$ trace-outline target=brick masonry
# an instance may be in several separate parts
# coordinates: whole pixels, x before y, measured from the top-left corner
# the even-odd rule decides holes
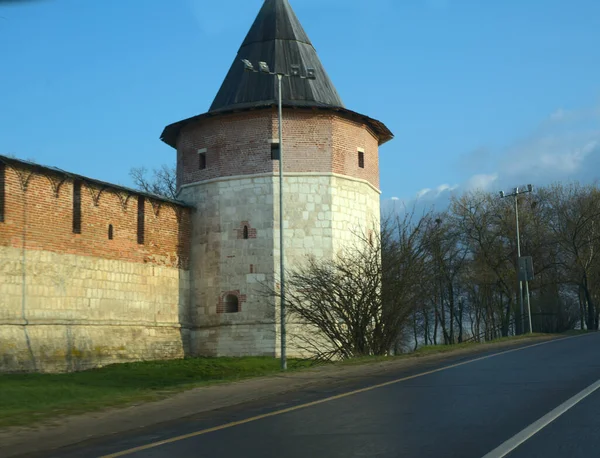
[[[192,296],[192,353],[214,356],[279,355],[279,303],[268,293],[279,289],[279,200],[278,161],[271,160],[271,144],[277,132],[277,115],[271,109],[243,114],[225,115],[188,126],[181,135],[178,144],[178,173],[181,199],[197,207],[192,226],[192,275],[195,286]],[[355,243],[379,226],[379,205],[378,140],[364,124],[327,112],[297,109],[284,111],[284,237],[287,267],[293,268],[306,261],[307,254],[331,259],[345,247]],[[228,291],[239,291],[246,299],[239,313],[223,314],[223,299]],[[302,354],[300,345],[295,345],[294,333],[303,332],[302,327],[291,325],[289,355]],[[207,168],[199,171],[197,157],[199,149],[207,154]],[[253,237],[243,239],[243,226],[252,221]],[[364,153],[364,168],[359,167],[358,151]]]
[[[272,293],[279,289],[279,162],[271,160],[271,148],[278,129],[276,111],[266,109],[213,117],[185,128],[179,138],[177,176],[180,199],[196,209],[158,199],[144,198],[144,244],[138,244],[138,194],[116,187],[102,186],[83,180],[81,195],[81,234],[73,233],[73,182],[67,174],[39,173],[35,168],[7,166],[4,221],[0,223],[0,371],[58,371],[84,369],[114,362],[193,355],[227,356],[279,355],[279,306]],[[302,264],[310,254],[328,260],[379,226],[378,138],[360,120],[321,110],[286,109],[284,113],[284,239],[288,269]],[[303,354],[299,343],[309,330],[291,322],[289,356]],[[237,297],[238,311],[231,314],[226,301],[228,294]],[[199,150],[206,154],[206,168],[200,169]],[[364,167],[359,167],[359,152],[364,155]],[[109,224],[113,229],[113,240],[108,237]]]
[[[245,301],[246,303],[247,295],[241,294],[239,290],[235,291],[227,291],[220,296],[219,302],[217,306],[217,313],[226,313],[226,301],[228,296],[233,296],[237,299],[238,307],[238,311],[242,311],[242,306]]]
[[[83,182],[81,195],[82,221],[81,234],[73,234],[73,182],[63,176],[40,173],[25,167],[5,167],[5,195],[4,222],[0,223],[0,371],[56,371],[82,369],[120,361],[184,356],[188,339],[190,211],[187,207],[145,198],[145,244],[137,244],[137,195],[114,188],[102,189]],[[113,225],[113,240],[108,239],[108,226]]]
[[[236,229],[235,230],[238,239],[257,239],[257,230],[251,226],[250,222],[246,221],[242,221],[240,224],[240,228]]]
[[[278,173],[278,161],[271,161],[271,142],[278,137],[278,118],[275,110],[268,110],[219,116],[186,127],[181,133],[177,149],[179,186],[217,178],[268,173]],[[365,180],[378,189],[379,185],[378,140],[365,124],[332,113],[309,110],[296,109],[285,111],[283,125],[283,143],[285,172],[335,173]],[[200,170],[198,166],[198,151],[204,151],[207,156],[207,169]],[[357,152],[359,148],[365,152],[365,169],[358,168]]]
[[[73,204],[73,180],[64,180],[55,192],[55,187],[61,177],[50,177],[36,173],[31,170],[6,167],[6,195],[4,223],[0,223],[0,246],[9,246],[30,249],[98,257],[103,258],[187,268],[189,255],[190,209],[158,200],[145,199],[145,244],[137,244],[137,195],[133,193],[124,193],[116,189],[102,189],[83,183],[81,192],[82,226],[81,234],[74,234],[72,228]],[[108,225],[113,224],[114,240],[108,240]],[[23,187],[24,176],[27,180],[25,191]]]

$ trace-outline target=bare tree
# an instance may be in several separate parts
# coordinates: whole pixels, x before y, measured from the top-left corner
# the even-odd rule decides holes
[[[579,287],[583,323],[585,313],[585,322],[589,330],[599,330],[598,317],[600,310],[595,299],[600,292],[596,282],[598,275],[600,260],[600,229],[597,222],[600,217],[600,192],[596,186],[581,186],[575,183],[567,186],[555,185],[545,190],[542,196],[545,209],[548,215],[549,226],[554,236],[554,241],[560,249],[562,265],[568,278],[565,280]]]
[[[422,244],[423,219],[415,222],[408,216],[403,219],[389,220],[383,226],[381,233],[373,237],[357,236],[357,244],[345,249],[335,259],[323,260],[310,257],[305,264],[288,272],[288,285],[286,297],[290,320],[304,324],[303,330],[311,329],[317,331],[304,333],[303,338],[306,348],[319,349],[316,356],[330,358],[346,358],[368,355],[386,355],[393,351],[398,351],[405,326],[409,323],[419,292],[418,286],[422,277],[425,254]]]
[[[513,203],[484,192],[472,192],[453,199],[449,209],[441,214],[426,213],[419,219],[410,214],[385,221],[376,245],[370,246],[363,236],[361,243],[334,260],[325,261],[313,259],[304,266],[290,273],[289,307],[295,320],[306,324],[303,340],[318,354],[345,358],[402,351],[410,345],[413,350],[422,345],[443,343],[450,345],[463,341],[490,340],[522,331],[518,297],[516,228]],[[537,278],[529,282],[533,329],[540,332],[560,332],[577,327],[598,330],[600,318],[600,225],[600,191],[596,185],[583,187],[575,184],[551,186],[519,198],[522,255],[533,256]]]
[[[461,243],[459,230],[446,213],[438,213],[429,217],[426,222],[426,245],[428,253],[427,283],[428,289],[424,293],[429,295],[435,318],[435,323],[440,325],[445,344],[449,344],[463,341],[465,303],[462,297],[462,284],[459,280],[466,264],[469,251],[467,244]],[[423,314],[424,318],[427,319],[427,314]]]
[[[164,164],[159,168],[153,170],[151,175],[146,167],[131,168],[130,174],[135,186],[142,191],[171,199],[177,199],[176,170],[174,166]]]
[[[494,329],[500,324],[502,335],[506,336],[510,333],[511,316],[517,313],[515,297],[517,281],[515,266],[516,262],[516,244],[512,234],[514,230],[509,222],[513,220],[507,213],[511,210],[507,206],[487,193],[476,192],[466,194],[452,202],[450,216],[456,228],[461,235],[462,242],[469,248],[469,254],[472,265],[470,281],[479,285],[479,291],[486,308],[484,319],[487,328]]]
[[[422,329],[426,330],[425,325],[426,296],[422,293],[427,284],[427,223],[431,218],[431,212],[426,213],[417,219],[414,208],[409,212],[405,212],[403,216],[388,219],[383,222],[380,239],[382,262],[382,299],[385,310],[389,310],[390,314],[386,319],[398,332],[390,343],[394,353],[402,352],[402,336],[406,335],[405,329],[407,322],[412,313],[413,335],[419,326],[419,311],[423,319]],[[419,340],[415,337],[415,348]]]

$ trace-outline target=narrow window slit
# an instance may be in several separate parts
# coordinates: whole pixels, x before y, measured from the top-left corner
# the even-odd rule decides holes
[[[139,196],[138,199],[137,223],[137,244],[144,244],[145,240],[145,199],[143,196]]]
[[[77,234],[81,234],[81,222],[82,218],[81,209],[81,188],[82,186],[81,181],[77,180],[73,184],[73,200],[72,219],[73,217],[72,225],[72,229],[73,233]]]
[[[358,164],[359,168],[363,168],[365,167],[364,158],[364,152],[360,151],[358,153]]]

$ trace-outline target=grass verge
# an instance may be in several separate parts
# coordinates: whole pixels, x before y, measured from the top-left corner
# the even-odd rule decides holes
[[[585,334],[594,333],[598,331],[581,330],[579,329],[577,330],[570,330],[563,333],[563,335],[572,336],[580,335]]]
[[[477,342],[469,342],[450,345],[430,345],[420,347],[415,351],[394,356],[369,356],[350,359],[341,361],[335,364],[346,365],[353,365],[387,361],[405,358],[416,358],[428,355],[445,353],[467,348],[482,347],[504,342],[517,341],[532,338],[547,337],[551,337],[552,334],[533,333],[524,335],[499,338],[494,340],[483,343]]]
[[[23,425],[28,425],[57,416],[87,412],[110,407],[160,399],[181,391],[208,384],[220,383],[273,374],[280,371],[280,363],[277,359],[265,357],[249,357],[245,358],[195,358],[176,360],[116,364],[97,369],[80,372],[61,374],[14,374],[0,375],[0,427]],[[288,360],[288,367],[292,370],[296,370],[314,365],[310,360]]]
[[[97,369],[80,372],[61,374],[16,374],[0,375],[0,427],[29,425],[63,415],[83,413],[106,408],[162,399],[172,394],[205,385],[232,381],[274,374],[280,372],[279,360],[267,357],[248,357],[244,358],[192,358],[188,359],[117,364]],[[466,343],[449,346],[424,346],[414,352],[391,357],[366,357],[336,362],[340,365],[356,365],[449,352],[461,349],[532,337],[542,337],[543,333],[500,339],[483,344],[477,343]],[[313,361],[293,359],[288,361],[289,370],[298,370],[316,365]]]

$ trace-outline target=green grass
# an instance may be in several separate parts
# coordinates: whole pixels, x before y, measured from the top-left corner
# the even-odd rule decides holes
[[[171,394],[207,384],[225,382],[272,374],[280,371],[279,360],[266,357],[249,357],[247,358],[193,358],[180,360],[156,361],[110,365],[103,368],[67,374],[14,374],[0,375],[0,427],[29,424],[66,414],[73,414],[91,411],[107,407],[160,399]],[[295,370],[310,366],[313,362],[305,360],[290,360],[288,364],[290,369]]]
[[[550,334],[534,333],[532,334],[528,334],[516,336],[503,337],[487,342],[482,343],[476,342],[469,342],[452,345],[451,346],[445,345],[434,345],[421,347],[413,354],[416,356],[421,356],[431,354],[442,353],[458,349],[468,348],[476,346],[483,346],[505,342],[517,341],[530,338],[547,337],[551,336]]]
[[[394,356],[369,356],[354,358],[337,362],[336,364],[345,365],[354,365],[394,360],[408,358],[415,358],[428,355],[446,353],[466,348],[477,347],[484,347],[491,344],[521,340],[529,338],[546,337],[553,336],[550,334],[535,333],[523,335],[499,338],[485,343],[475,342],[469,342],[450,345],[435,345],[421,346],[415,351],[409,353],[405,353]]]
[[[597,331],[583,330],[570,330],[563,333],[565,335],[571,335],[573,336],[578,335],[591,333],[595,333]]]

